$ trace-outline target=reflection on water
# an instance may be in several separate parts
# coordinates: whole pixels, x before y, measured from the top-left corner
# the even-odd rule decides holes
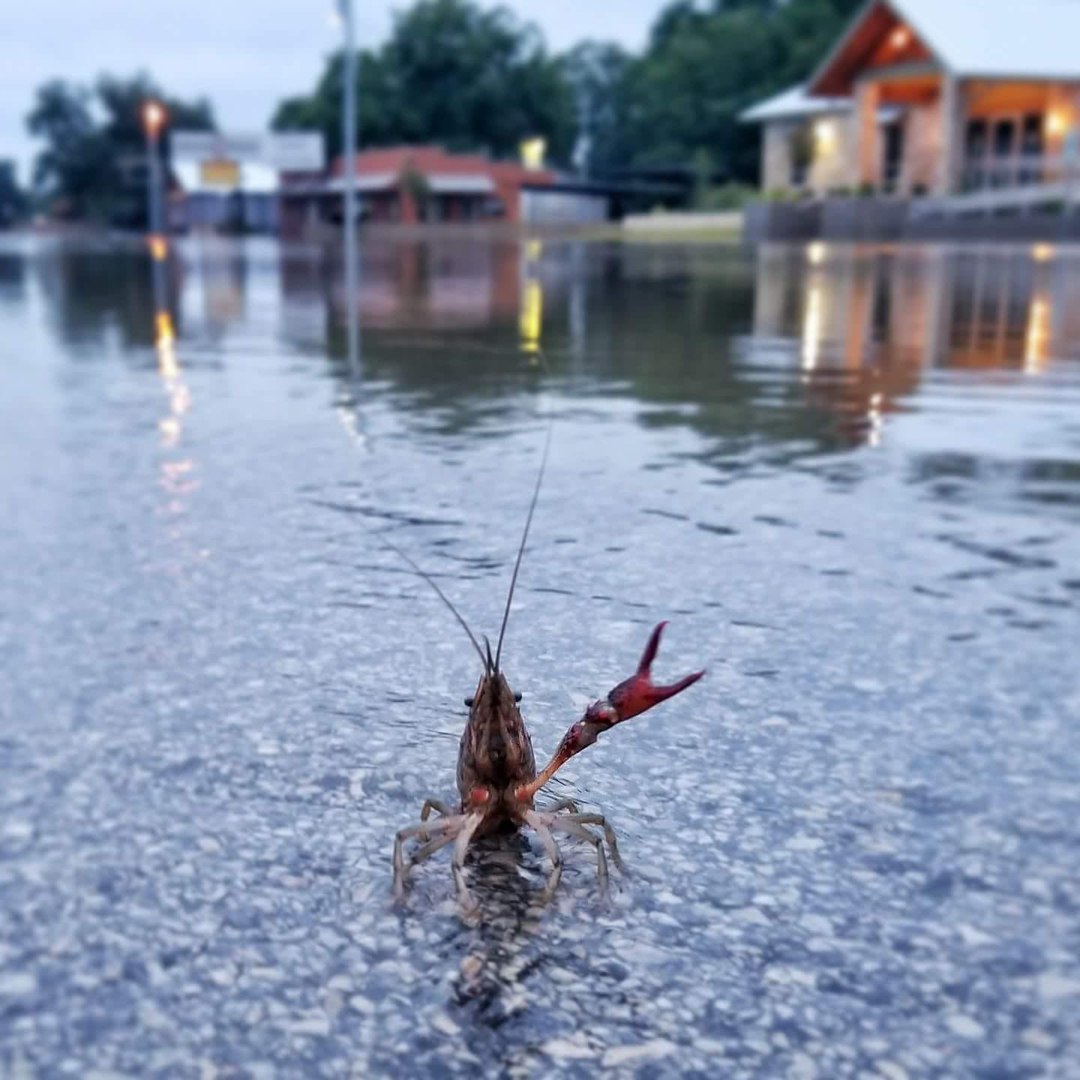
[[[438,411],[444,431],[485,424],[496,404],[530,391],[529,358],[543,356],[544,372],[574,396],[627,395],[646,408],[641,420],[653,427],[688,427],[708,437],[696,454],[724,469],[740,469],[758,459],[791,460],[808,453],[883,443],[894,413],[943,406],[952,372],[976,374],[986,387],[1004,377],[1003,403],[1022,394],[1009,380],[1014,375],[1038,376],[1080,357],[1080,252],[1043,245],[1028,248],[766,247],[757,252],[527,240],[486,242],[458,239],[366,244],[356,306],[365,334],[364,379],[390,382],[420,409]],[[65,339],[82,348],[117,328],[128,345],[150,340],[163,355],[163,378],[176,360],[169,335],[144,316],[148,306],[177,313],[180,338],[205,351],[254,323],[277,322],[281,338],[305,353],[346,357],[345,298],[338,260],[318,250],[210,239],[189,243],[169,262],[168,285],[151,285],[143,252],[54,247],[34,259],[50,311]],[[335,365],[354,437],[363,427],[357,374]],[[180,381],[164,432],[174,440],[187,391]],[[9,280],[20,283],[25,260],[6,254]]]
[[[1052,360],[1075,359],[1080,353],[1080,265],[1074,252],[1058,254],[1042,245],[1028,251],[877,250],[861,253],[815,245],[803,253],[790,250],[765,251],[758,259],[755,297],[754,336],[760,339],[799,339],[803,378],[811,400],[850,420],[850,432],[873,441],[880,433],[880,415],[903,407],[929,373],[946,368],[1040,374]]]
[[[543,286],[538,275],[542,254],[542,244],[540,240],[530,240],[524,245],[519,324],[522,351],[535,355],[540,352],[543,320]]]

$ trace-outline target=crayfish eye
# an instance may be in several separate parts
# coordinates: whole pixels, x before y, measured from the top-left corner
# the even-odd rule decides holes
[[[473,707],[475,699],[472,697],[467,697],[463,700],[466,707],[471,708]]]
[[[515,703],[520,703],[523,696],[521,692],[515,692],[513,696]]]

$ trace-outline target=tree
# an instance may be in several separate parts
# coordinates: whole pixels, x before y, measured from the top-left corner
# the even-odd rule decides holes
[[[712,164],[712,179],[751,180],[757,171],[759,130],[738,120],[739,113],[758,100],[808,77],[863,0],[673,0],[657,16],[643,52],[633,56],[614,44],[584,42],[557,59],[550,57],[537,30],[501,8],[483,9],[471,0],[419,0],[396,17],[390,39],[377,50],[359,52],[357,105],[360,137],[367,146],[436,141],[452,149],[484,149],[500,156],[514,153],[521,137],[544,134],[554,160],[600,175],[625,166],[676,165],[693,177],[706,157]],[[332,155],[341,151],[342,53],[331,56],[312,94],[282,100],[273,119],[274,128],[321,130]]]
[[[559,62],[548,55],[538,30],[520,22],[505,8],[485,9],[468,0],[421,0],[396,17],[390,38],[379,50],[359,52],[357,107],[360,139],[368,146],[435,141],[456,150],[483,150],[501,157],[515,153],[521,138],[543,134],[555,160],[567,160],[575,129],[572,95]],[[332,55],[312,95],[286,99],[279,106],[271,124],[277,131],[313,126],[322,131],[332,154],[340,152],[343,54]]]
[[[576,46],[562,57],[563,69],[575,100],[578,133],[574,164],[585,173],[602,173],[626,163],[634,149],[628,144],[626,108],[628,99],[626,83],[633,61],[632,56],[617,44],[587,41]]]
[[[207,101],[188,102],[165,95],[147,75],[139,74],[127,79],[101,75],[93,90],[54,80],[40,87],[26,122],[29,132],[45,143],[34,164],[34,186],[62,216],[111,222],[118,225],[141,226],[145,218],[145,140],[141,113],[144,103],[151,98],[164,103],[169,119],[163,151],[168,155],[168,130],[214,130],[213,112]]]
[[[33,108],[26,118],[29,133],[45,141],[45,148],[36,158],[33,175],[34,186],[40,192],[55,200],[62,215],[79,218],[101,216],[102,201],[115,180],[115,171],[105,142],[96,128],[90,109],[90,94],[85,90],[57,79],[39,88]]]
[[[17,183],[14,162],[9,160],[0,160],[0,228],[9,227],[25,215],[28,209],[26,195]]]
[[[759,130],[739,122],[739,113],[758,100],[807,77],[839,35],[847,18],[860,6],[861,0],[714,0],[709,9],[687,0],[676,0],[658,15],[645,52],[631,63],[621,82],[623,128],[617,144],[628,149],[628,164],[691,163],[701,150],[708,152],[718,173],[737,180],[752,179],[757,171]]]

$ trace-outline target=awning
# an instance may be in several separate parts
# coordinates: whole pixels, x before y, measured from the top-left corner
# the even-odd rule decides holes
[[[361,192],[375,192],[390,191],[397,187],[399,178],[396,173],[380,173],[358,174],[355,178],[355,190]],[[343,192],[345,187],[345,181],[343,176],[336,176],[331,178],[326,182],[324,190],[333,193]]]
[[[434,194],[446,195],[457,194],[491,194],[495,193],[495,187],[490,177],[483,174],[454,174],[432,173],[426,176],[428,188]]]

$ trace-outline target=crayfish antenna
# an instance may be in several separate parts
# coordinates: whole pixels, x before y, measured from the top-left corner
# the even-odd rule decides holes
[[[531,525],[538,501],[545,472],[552,439],[553,418],[548,427],[543,453],[516,558],[506,601],[494,659],[494,669],[498,670],[503,645],[515,589]]]
[[[552,759],[530,783],[519,787],[516,792],[519,799],[532,798],[555,774],[571,758],[593,744],[602,733],[615,725],[642,713],[688,688],[704,676],[705,670],[694,672],[669,685],[657,685],[652,682],[651,665],[657,654],[661,635],[667,623],[662,621],[653,630],[634,675],[620,683],[603,699],[598,700],[587,708],[582,718],[568,729]]]

